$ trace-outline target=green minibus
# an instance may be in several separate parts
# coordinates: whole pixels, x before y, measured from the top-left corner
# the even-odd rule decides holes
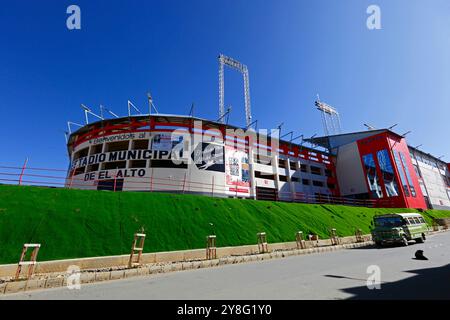
[[[377,246],[381,246],[385,244],[396,243],[400,243],[407,247],[409,240],[414,240],[419,243],[424,243],[428,231],[428,227],[423,217],[418,213],[393,213],[395,214],[376,215],[373,220],[374,227],[372,230],[372,238]]]

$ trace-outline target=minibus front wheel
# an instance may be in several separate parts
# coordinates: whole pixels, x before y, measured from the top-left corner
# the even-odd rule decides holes
[[[404,246],[408,246],[408,240],[406,236],[404,234],[402,237],[402,242]]]

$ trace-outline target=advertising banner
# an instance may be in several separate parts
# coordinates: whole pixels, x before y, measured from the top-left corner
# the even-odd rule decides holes
[[[226,185],[228,187],[228,191],[234,193],[249,193],[250,182],[249,169],[249,162],[248,153],[244,151],[235,149],[227,146],[226,149],[225,163]]]

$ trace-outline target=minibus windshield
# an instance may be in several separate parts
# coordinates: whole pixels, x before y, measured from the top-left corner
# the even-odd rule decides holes
[[[399,216],[397,217],[384,217],[376,218],[374,219],[376,227],[401,227],[403,224],[403,219]]]

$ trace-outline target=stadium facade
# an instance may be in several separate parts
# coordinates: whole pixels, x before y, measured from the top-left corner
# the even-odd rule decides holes
[[[68,152],[71,160],[65,185],[72,188],[121,191],[153,191],[204,194],[214,196],[286,201],[344,203],[348,201],[382,207],[427,208],[450,209],[450,165],[433,156],[408,146],[405,138],[388,129],[374,130],[306,139],[313,147],[278,139],[276,129],[269,132],[248,130],[218,122],[189,116],[154,114],[107,119],[88,124],[69,135],[68,142]]]

